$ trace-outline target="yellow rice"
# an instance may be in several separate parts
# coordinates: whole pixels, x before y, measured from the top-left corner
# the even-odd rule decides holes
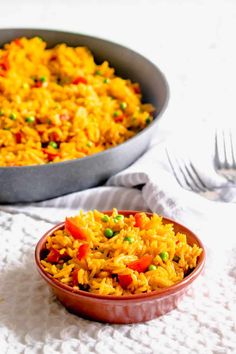
[[[155,214],[150,218],[144,213],[138,213],[142,221],[141,226],[137,226],[136,216],[130,215],[126,217],[118,216],[117,210],[113,209],[112,215],[104,218],[104,214],[96,210],[87,212],[80,211],[79,215],[68,219],[82,229],[86,236],[86,240],[77,239],[73,237],[69,231],[64,229],[57,231],[46,239],[46,253],[51,251],[60,254],[59,258],[53,262],[48,261],[49,254],[42,256],[41,263],[46,271],[59,281],[74,288],[88,291],[96,294],[107,295],[124,295],[144,293],[168,287],[181,281],[190,271],[196,267],[198,258],[202,251],[196,244],[191,246],[187,242],[186,235],[181,233],[175,233],[172,224],[163,224],[162,217]],[[142,271],[131,267],[132,262],[139,261],[149,256],[151,260]],[[88,252],[82,259],[78,259],[81,245],[85,245],[89,248]],[[129,277],[130,281],[128,285],[124,286],[119,277],[124,275]],[[112,238],[105,237],[107,228],[113,231]]]
[[[152,121],[153,105],[140,102],[142,97],[138,83],[133,83],[115,75],[114,70],[106,60],[101,64],[96,64],[92,54],[87,47],[70,47],[65,44],[60,44],[48,50],[44,41],[38,37],[29,39],[25,38],[17,39],[5,45],[0,51],[0,166],[17,166],[41,164],[79,158],[102,151],[122,143],[136,134]]]

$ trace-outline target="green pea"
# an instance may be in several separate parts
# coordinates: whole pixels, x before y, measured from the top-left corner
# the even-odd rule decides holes
[[[157,269],[157,267],[155,265],[151,264],[148,268],[149,271],[152,271]]]
[[[146,120],[146,124],[149,125],[151,122],[151,120],[149,116]]]
[[[164,251],[165,252],[161,252],[159,255],[163,261],[167,261],[169,257],[169,256],[168,252]]]
[[[27,116],[29,117],[25,117],[27,118],[25,119],[27,123],[34,123],[35,121],[35,117],[33,116]]]
[[[56,142],[52,141],[50,141],[48,145],[54,148],[55,149],[57,149],[58,148],[58,144]]]
[[[3,116],[4,114],[4,113],[1,109],[0,111],[0,116]]]
[[[114,117],[118,117],[119,116],[119,112],[117,111],[116,110],[113,114]]]
[[[102,81],[106,84],[109,83],[110,80],[107,78],[106,78]]]
[[[104,222],[108,222],[109,220],[109,216],[107,215],[105,215],[100,219]]]
[[[127,103],[125,102],[121,102],[120,104],[120,108],[123,110],[125,110],[127,107]]]
[[[14,121],[17,119],[15,118],[17,118],[15,113],[11,113],[9,116],[10,119]]]
[[[92,142],[88,141],[90,142],[87,142],[86,146],[88,147],[92,147]]]
[[[94,73],[97,75],[101,75],[103,73],[99,70],[98,70]]]
[[[123,221],[124,217],[123,215],[119,215],[119,214],[114,218],[119,221]]]
[[[110,238],[112,238],[114,235],[113,231],[109,228],[106,228],[104,232],[105,237]]]
[[[134,238],[129,236],[126,236],[124,239],[124,241],[126,241],[130,243],[130,244],[134,242]]]
[[[44,83],[45,81],[46,83],[46,78],[47,77],[44,76],[40,77],[40,81]]]

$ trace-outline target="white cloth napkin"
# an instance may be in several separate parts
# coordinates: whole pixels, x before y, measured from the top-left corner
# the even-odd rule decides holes
[[[2,270],[0,276],[0,343],[4,345],[7,353],[121,353],[180,353],[234,353],[236,349],[236,247],[235,225],[236,204],[210,200],[193,192],[184,189],[177,183],[166,157],[166,148],[182,153],[187,151],[204,180],[213,186],[224,187],[226,180],[215,172],[212,161],[213,152],[207,130],[204,129],[199,142],[199,133],[187,138],[184,133],[178,132],[166,141],[158,144],[153,143],[150,149],[140,159],[127,169],[109,179],[106,185],[43,202],[26,205],[0,206],[1,249],[0,264]],[[195,284],[178,308],[165,316],[143,324],[125,325],[107,325],[88,321],[67,313],[45,286],[35,270],[33,258],[33,250],[38,239],[51,225],[60,221],[66,216],[76,214],[79,208],[107,210],[114,207],[120,209],[151,210],[181,222],[196,232],[206,246],[207,252],[207,261],[205,273]]]

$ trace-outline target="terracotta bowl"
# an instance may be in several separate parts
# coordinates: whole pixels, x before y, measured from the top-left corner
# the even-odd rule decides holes
[[[70,286],[60,283],[44,270],[40,262],[42,252],[45,248],[47,237],[51,235],[57,230],[64,228],[64,222],[57,225],[47,232],[39,241],[35,250],[35,258],[38,271],[43,278],[52,289],[59,301],[71,312],[85,318],[97,321],[118,324],[143,322],[153,319],[166,313],[175,308],[191,284],[200,274],[203,270],[206,256],[203,244],[193,232],[180,224],[168,218],[163,218],[163,223],[173,223],[175,232],[181,232],[186,234],[188,243],[191,245],[195,243],[204,250],[198,258],[197,267],[187,276],[180,282],[170,287],[149,293],[130,295],[125,296],[99,295],[79,290],[75,291]],[[119,211],[119,214],[127,215],[133,215],[138,211]],[[112,211],[103,212],[110,215]],[[150,213],[145,213],[149,216],[153,215]]]

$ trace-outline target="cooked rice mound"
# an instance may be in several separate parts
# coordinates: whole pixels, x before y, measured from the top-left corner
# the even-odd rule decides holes
[[[41,257],[41,263],[45,270],[59,281],[72,287],[78,289],[101,295],[124,295],[145,293],[168,287],[179,282],[196,267],[198,258],[202,251],[196,244],[191,246],[187,242],[186,235],[181,233],[175,233],[172,224],[164,224],[161,217],[154,213],[150,218],[144,213],[139,213],[125,217],[119,214],[114,208],[111,217],[96,210],[87,212],[80,211],[79,215],[66,219],[65,226],[60,230],[55,231],[53,235],[48,236],[45,247]]]
[[[53,48],[47,50],[46,43],[40,37],[30,39],[24,38],[15,39],[0,49],[0,166],[19,166],[49,163],[84,157],[110,148],[122,143],[136,134],[150,124],[154,110],[151,104],[142,104],[139,84],[117,77],[107,61],[97,65],[92,54],[87,47],[70,47],[65,44],[59,44]]]

